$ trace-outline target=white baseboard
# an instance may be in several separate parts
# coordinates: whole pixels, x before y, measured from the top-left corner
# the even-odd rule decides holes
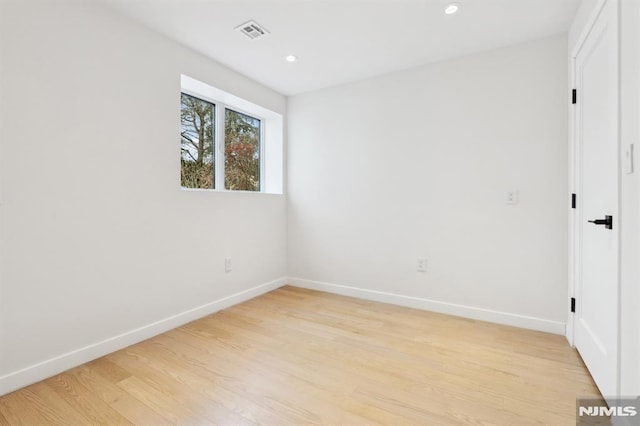
[[[55,375],[74,367],[147,339],[218,311],[253,298],[285,285],[287,281],[284,277],[217,300],[208,303],[121,334],[47,360],[0,377],[0,396]]]
[[[414,297],[347,286],[290,277],[287,284],[303,288],[321,291],[368,300],[398,305],[418,309],[425,310],[467,318],[495,323],[557,334],[565,335],[565,323],[527,316],[484,309]]]

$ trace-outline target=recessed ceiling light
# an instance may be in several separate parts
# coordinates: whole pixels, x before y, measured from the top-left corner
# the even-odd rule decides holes
[[[293,55],[289,55],[285,58],[287,62],[296,62],[298,60],[297,56]]]
[[[445,14],[450,15],[457,13],[459,11],[460,5],[459,3],[450,3],[445,9]]]

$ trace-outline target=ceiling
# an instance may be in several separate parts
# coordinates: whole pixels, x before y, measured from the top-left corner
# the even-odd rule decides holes
[[[428,63],[567,32],[581,0],[455,0],[461,3],[460,11],[454,15],[444,15],[447,0],[101,0],[117,11],[285,95],[291,95],[362,79]],[[252,40],[233,29],[251,18],[269,30],[270,35]],[[300,59],[294,63],[284,61],[287,54],[294,54]]]

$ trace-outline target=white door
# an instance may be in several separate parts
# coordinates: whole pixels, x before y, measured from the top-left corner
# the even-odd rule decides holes
[[[619,233],[618,194],[618,59],[617,0],[607,0],[590,32],[587,36],[575,59],[575,79],[577,91],[577,101],[575,107],[578,197],[576,214],[578,241],[577,254],[578,266],[576,287],[575,344],[585,363],[605,399],[616,397],[618,392],[618,237]]]

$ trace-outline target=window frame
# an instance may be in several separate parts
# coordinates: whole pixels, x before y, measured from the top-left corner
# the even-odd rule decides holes
[[[213,184],[213,188],[188,188],[181,186],[182,189],[191,190],[195,189],[200,190],[224,192],[232,192],[265,193],[265,162],[264,158],[265,146],[265,130],[267,119],[259,115],[255,114],[192,90],[181,87],[180,94],[184,94],[214,105],[214,145],[213,149],[214,155],[213,170],[214,168]],[[259,181],[258,190],[254,191],[244,190],[236,190],[226,189],[225,174],[225,147],[225,119],[227,109],[256,119],[260,121],[259,132]]]
[[[215,86],[206,78],[197,79],[181,73],[179,81],[178,93],[184,93],[195,96],[218,106],[222,105],[260,120],[262,125],[261,134],[261,146],[260,163],[261,167],[260,180],[260,191],[226,190],[218,184],[218,189],[208,189],[207,191],[215,193],[244,193],[277,195],[285,195],[286,144],[285,117],[286,105],[280,105],[280,101],[267,102],[268,105],[274,104],[276,109],[251,100],[252,96],[244,98],[224,89]],[[177,188],[189,192],[191,188],[184,188],[178,183]],[[201,193],[202,189],[194,189],[193,190]],[[245,90],[243,85],[241,92]]]

